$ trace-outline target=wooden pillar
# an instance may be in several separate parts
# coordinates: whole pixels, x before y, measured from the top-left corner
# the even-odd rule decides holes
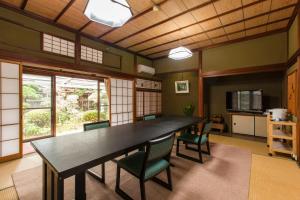
[[[204,97],[203,99],[204,94],[203,89],[204,91],[204,79],[202,75],[202,51],[199,51],[199,58],[198,63],[199,61],[198,66],[199,66],[198,71],[198,116],[200,117],[204,117]]]
[[[298,164],[300,168],[300,56],[298,56],[297,61],[297,73],[296,88],[297,92],[296,93],[296,107],[297,125],[297,134],[296,138],[297,142],[297,154]]]
[[[76,65],[80,65],[81,51],[81,41],[80,34],[78,33],[76,34],[75,43],[75,63]]]

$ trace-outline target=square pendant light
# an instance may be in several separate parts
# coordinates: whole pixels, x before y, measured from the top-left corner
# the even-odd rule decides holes
[[[178,47],[174,49],[170,50],[168,57],[175,60],[180,60],[188,58],[192,56],[192,52],[188,49],[184,47],[180,46],[182,47]]]
[[[129,5],[126,0],[89,0],[84,13],[89,19],[95,22],[103,24],[112,27],[120,27],[126,23],[132,16],[132,13]]]

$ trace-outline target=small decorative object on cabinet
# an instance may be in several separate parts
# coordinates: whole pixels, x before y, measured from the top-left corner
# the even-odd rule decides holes
[[[224,120],[223,116],[221,115],[212,115],[210,119],[210,120],[212,123],[212,129],[217,129],[221,132],[219,133],[223,133],[224,129],[225,129]]]
[[[269,113],[268,118],[268,135],[269,155],[271,156],[275,154],[277,152],[286,154],[290,154],[292,158],[296,159],[296,148],[297,150],[296,143],[296,123],[291,121],[273,121],[271,116]]]

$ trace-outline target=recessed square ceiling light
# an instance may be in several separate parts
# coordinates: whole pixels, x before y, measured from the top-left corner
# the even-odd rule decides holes
[[[89,0],[84,13],[89,19],[95,22],[103,24],[112,27],[119,27],[123,25],[132,17],[132,13],[129,5],[126,0]]]

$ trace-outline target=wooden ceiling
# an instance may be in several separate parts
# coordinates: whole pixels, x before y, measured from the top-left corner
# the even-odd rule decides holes
[[[134,15],[125,25],[119,28],[113,28],[90,21],[83,13],[88,0],[0,0],[0,5],[8,5],[23,11],[46,18],[54,23],[68,27],[81,33],[107,42],[129,50],[153,59],[166,56],[170,49],[183,45],[193,50],[219,44],[248,38],[256,35],[260,36],[266,34],[276,31],[286,30],[296,12],[298,5],[298,0],[128,0]],[[153,11],[154,4],[159,7],[159,11]]]

